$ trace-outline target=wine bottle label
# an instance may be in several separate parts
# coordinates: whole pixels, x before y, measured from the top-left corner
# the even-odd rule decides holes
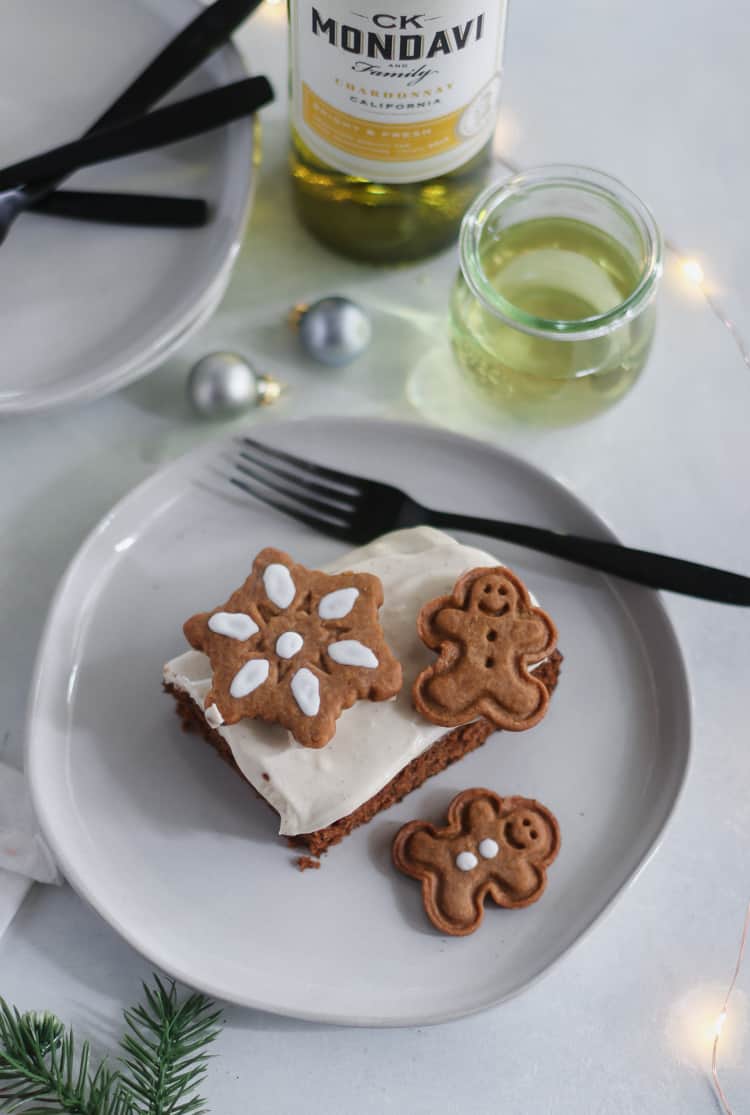
[[[406,183],[429,179],[450,172],[478,153],[493,133],[499,94],[507,0],[428,0],[423,10],[390,0],[290,0],[291,35],[292,122],[302,140],[317,158],[341,172],[386,183]]]

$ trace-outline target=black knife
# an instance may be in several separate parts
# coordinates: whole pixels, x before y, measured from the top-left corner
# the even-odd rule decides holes
[[[0,170],[0,190],[5,190],[21,179],[31,191],[39,183],[44,190],[49,179],[58,179],[84,167],[159,147],[188,138],[252,113],[273,99],[273,90],[266,78],[260,76],[242,80],[186,99],[146,114],[89,134],[81,139],[63,145]]]

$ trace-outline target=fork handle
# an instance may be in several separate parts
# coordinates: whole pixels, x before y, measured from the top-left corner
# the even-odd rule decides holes
[[[685,560],[627,547],[620,544],[592,539],[538,527],[439,511],[429,510],[421,521],[427,525],[479,533],[561,558],[656,589],[666,590],[719,603],[750,606],[750,578],[742,575]]]

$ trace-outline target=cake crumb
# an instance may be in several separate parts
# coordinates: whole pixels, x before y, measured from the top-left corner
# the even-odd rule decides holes
[[[268,773],[264,772],[262,772],[262,778],[266,781],[270,781],[270,777]]]
[[[319,869],[321,866],[320,860],[307,856],[299,856],[295,861],[299,871],[302,872],[309,869]]]

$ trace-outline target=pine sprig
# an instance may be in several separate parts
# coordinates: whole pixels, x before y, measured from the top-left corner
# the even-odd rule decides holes
[[[52,1014],[21,1013],[0,999],[0,1098],[3,1114],[46,1115],[53,1111],[79,1115],[132,1115],[129,1095],[117,1089],[119,1073],[110,1071],[104,1061],[93,1075],[89,1071],[90,1051],[89,1042],[84,1042],[78,1055],[72,1030],[68,1029]]]
[[[132,1094],[136,1110],[143,1115],[204,1115],[207,1109],[202,1098],[194,1093],[205,1077],[208,1060],[207,1046],[213,1042],[219,1033],[220,1014],[204,996],[194,993],[179,1005],[174,982],[167,988],[156,975],[154,989],[143,986],[145,1003],[125,1012],[128,1031],[121,1042],[126,1055],[124,1085]]]
[[[92,1073],[90,1044],[84,1041],[78,1049],[72,1028],[66,1028],[54,1014],[21,1013],[0,998],[0,1112],[4,1115],[195,1115],[206,1115],[205,1101],[195,1092],[205,1077],[208,1059],[207,1047],[214,1041],[220,1029],[220,1014],[204,996],[194,993],[180,1004],[173,981],[167,986],[155,975],[153,987],[144,986],[145,1003],[124,1012],[127,1031],[121,1042],[123,1070],[112,1070],[104,1059]]]

